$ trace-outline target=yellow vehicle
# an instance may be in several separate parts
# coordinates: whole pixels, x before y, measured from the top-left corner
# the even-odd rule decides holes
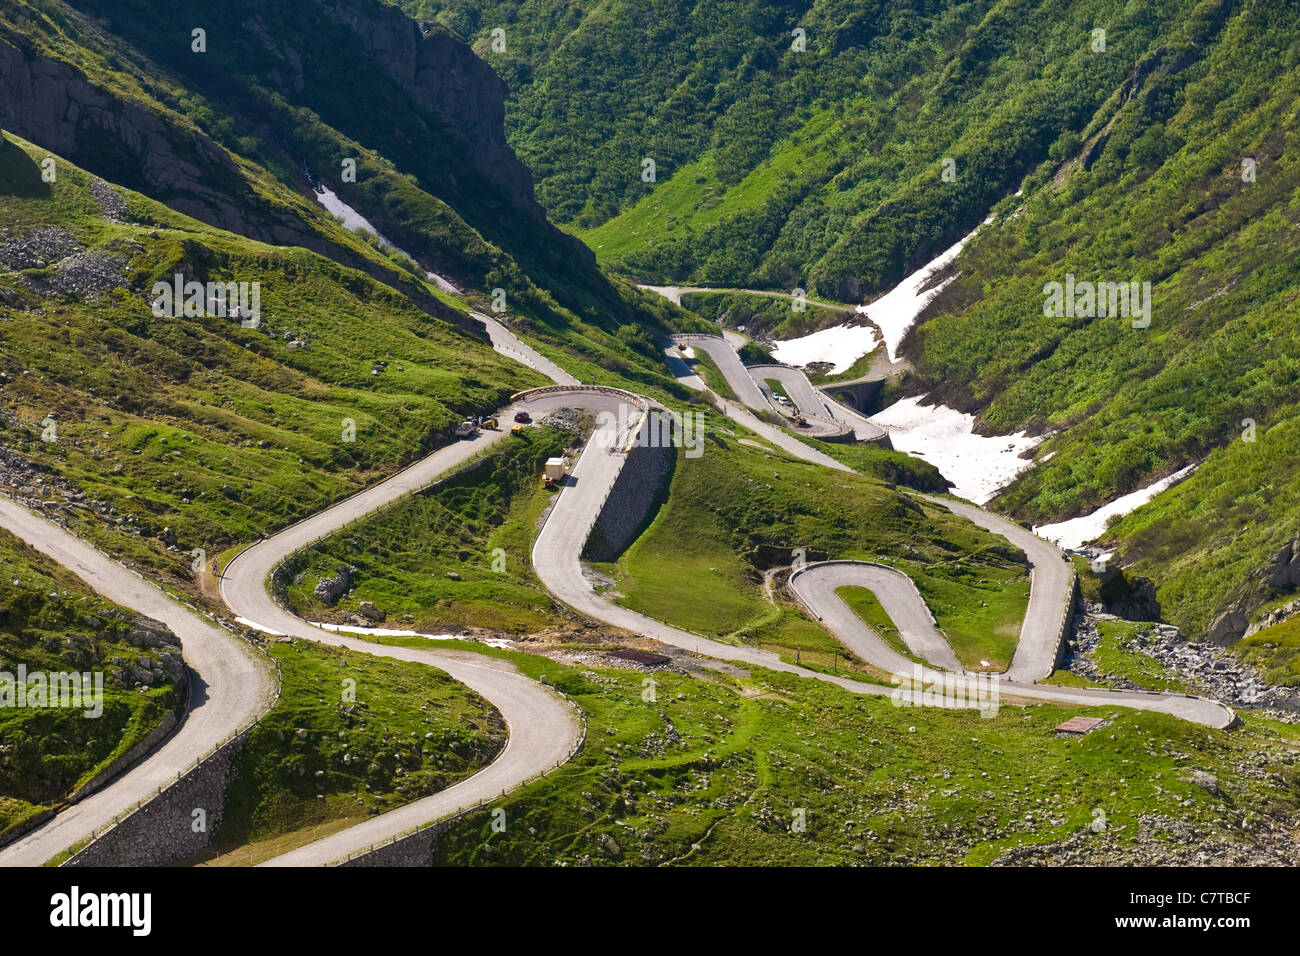
[[[511,430],[511,435],[522,435],[526,429],[521,425],[514,425]]]
[[[491,417],[484,420],[481,427],[488,429],[496,429],[498,426],[498,422],[495,417]]]

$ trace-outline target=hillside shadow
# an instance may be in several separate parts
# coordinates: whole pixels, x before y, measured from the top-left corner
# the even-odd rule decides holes
[[[51,191],[50,184],[42,180],[40,167],[27,152],[6,138],[0,145],[0,195],[10,195],[23,198],[48,197]]]

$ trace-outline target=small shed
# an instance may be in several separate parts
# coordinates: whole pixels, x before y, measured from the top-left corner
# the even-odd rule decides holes
[[[546,460],[544,468],[544,475],[547,480],[556,481],[562,480],[565,474],[566,460],[562,457],[553,457]]]

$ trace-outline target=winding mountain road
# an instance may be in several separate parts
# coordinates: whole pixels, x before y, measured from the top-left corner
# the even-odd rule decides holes
[[[77,575],[104,598],[166,624],[181,639],[183,656],[191,672],[190,707],[175,730],[151,753],[101,789],[65,809],[43,825],[0,851],[0,866],[37,866],[89,837],[191,767],[197,757],[211,752],[262,714],[274,701],[278,686],[268,661],[245,641],[193,611],[87,543],[8,498],[0,497],[0,521],[4,528]]]
[[[793,293],[771,290],[759,290],[723,287],[671,286],[657,286],[638,283],[638,288],[657,293],[677,305],[681,305],[681,295],[692,293],[715,293],[724,294],[729,293],[790,300],[797,298]],[[814,299],[805,295],[800,298],[805,302],[822,308],[850,313],[854,311],[857,306]]]
[[[744,645],[732,645],[707,639],[635,612],[596,592],[582,572],[580,554],[604,502],[626,459],[607,450],[617,439],[597,430],[576,464],[534,544],[532,559],[535,572],[550,593],[577,611],[618,628],[709,657],[759,666],[833,683],[855,693],[898,696],[895,688],[813,671],[782,661],[777,654]],[[914,663],[893,650],[833,592],[845,582],[871,588],[883,605],[900,616],[894,621],[908,646],[946,660],[949,667],[921,672],[927,684],[961,670],[914,585],[906,576],[863,562],[829,562],[804,569],[796,593],[844,645],[864,652],[863,658],[892,674],[912,675]],[[1107,704],[1168,713],[1214,727],[1226,727],[1236,718],[1231,709],[1215,701],[1185,695],[1063,687],[1007,680],[1000,682],[1001,693],[1008,699],[1088,706]],[[551,400],[567,396],[567,403],[597,412],[607,410],[606,398],[584,389],[549,393]],[[1053,629],[1032,634],[1033,642],[1054,645],[1069,594],[1068,589],[1057,607]],[[1035,585],[1045,603],[1054,582],[1040,577]],[[955,509],[969,505],[935,497],[934,502]],[[980,512],[995,523],[1001,519]]]
[[[443,447],[394,476],[244,550],[228,564],[221,581],[221,597],[242,622],[271,634],[288,635],[381,657],[433,665],[481,695],[498,709],[508,726],[509,738],[506,748],[487,768],[451,787],[284,854],[262,865],[326,865],[437,819],[490,800],[569,758],[580,740],[581,726],[575,709],[552,689],[525,676],[507,662],[470,652],[385,646],[312,626],[282,607],[267,590],[267,582],[278,564],[318,539],[361,519],[396,498],[423,487],[441,475],[464,464],[509,433],[503,428]],[[542,397],[526,406],[534,415],[570,405],[558,397]],[[524,405],[510,405],[498,414],[505,423]]]
[[[384,657],[433,665],[480,694],[500,710],[510,730],[507,746],[487,768],[456,785],[289,852],[262,865],[327,865],[449,814],[486,802],[569,758],[581,738],[576,710],[553,690],[526,677],[505,661],[467,652],[385,646],[315,628],[274,601],[266,585],[276,566],[299,550],[469,461],[505,436],[503,428],[443,447],[388,479],[244,550],[229,563],[221,581],[221,597],[247,626]],[[87,835],[188,767],[196,753],[205,753],[264,711],[270,700],[270,672],[247,645],[189,611],[76,538],[2,498],[4,525],[77,573],[108,598],[168,623],[182,638],[186,660],[196,672],[195,705],[181,727],[153,754],[111,785],[0,852],[0,864],[39,864]],[[896,688],[815,672],[785,662],[772,652],[710,640],[638,614],[597,593],[583,575],[580,556],[595,521],[625,463],[627,406],[647,401],[619,390],[585,387],[487,316],[480,315],[497,350],[549,375],[560,386],[525,393],[497,415],[505,423],[520,408],[535,416],[558,408],[582,408],[599,415],[597,427],[557,497],[531,551],[534,569],[548,592],[584,615],[690,652],[829,682],[859,694],[900,696]],[[1168,713],[1214,727],[1228,726],[1236,716],[1222,703],[1184,695],[1047,686],[1030,683],[1052,672],[1056,636],[1072,583],[1071,570],[1055,547],[1014,524],[963,502],[923,495],[1007,539],[1027,553],[1034,572],[1030,600],[1018,647],[1000,691],[1009,699],[1089,706],[1107,704]],[[900,571],[863,562],[827,562],[806,567],[791,577],[790,588],[842,643],[870,664],[893,674],[912,674],[915,663],[892,649],[834,592],[846,585],[867,586],[885,607],[909,649],[939,669],[923,672],[928,682],[961,669],[914,584]],[[756,417],[745,407],[713,396],[719,408],[735,421],[802,459],[837,470],[851,470]],[[756,409],[768,403],[729,343],[712,336],[715,343],[688,343],[705,349],[725,373],[740,374],[732,388]],[[704,386],[669,349],[673,371],[693,388]]]
[[[671,336],[671,340],[679,349],[684,347],[697,348],[705,352],[719,369],[739,401],[754,412],[778,411],[765,380],[775,380],[781,385],[799,413],[809,424],[806,429],[794,429],[800,434],[813,438],[832,440],[841,438],[851,432],[861,441],[877,442],[887,439],[887,431],[866,418],[845,408],[814,387],[802,369],[782,364],[744,365],[733,342],[728,338],[699,333],[686,333]],[[674,367],[674,373],[685,384],[698,387],[683,379],[679,368]]]

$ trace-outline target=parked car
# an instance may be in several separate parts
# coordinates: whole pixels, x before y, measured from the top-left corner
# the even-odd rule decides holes
[[[514,417],[514,421],[518,423],[529,423],[531,420],[529,413],[525,411],[518,411]]]

